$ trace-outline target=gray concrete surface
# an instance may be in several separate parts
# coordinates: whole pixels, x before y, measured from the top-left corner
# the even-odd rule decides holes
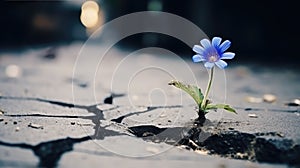
[[[84,167],[93,167],[97,166],[112,167],[184,167],[256,167],[290,167],[299,164],[299,161],[292,164],[254,160],[250,161],[237,159],[210,151],[207,145],[198,150],[187,150],[185,146],[174,146],[193,125],[193,121],[197,116],[194,102],[189,96],[177,89],[167,85],[170,80],[175,79],[198,85],[204,89],[209,75],[202,64],[195,64],[189,59],[182,59],[169,52],[151,48],[130,53],[111,48],[102,58],[102,48],[100,44],[86,45],[78,44],[56,47],[56,57],[52,59],[44,58],[46,49],[25,50],[19,53],[1,53],[0,59],[0,167]],[[228,103],[237,109],[238,115],[219,110],[206,115],[210,123],[205,128],[211,136],[235,131],[255,136],[255,140],[261,138],[269,140],[279,140],[279,148],[298,149],[293,147],[299,145],[300,141],[299,122],[300,124],[299,106],[288,106],[284,104],[300,97],[300,78],[297,71],[287,68],[273,68],[251,65],[240,65],[237,59],[229,62],[229,66],[225,71],[217,70],[210,97],[216,103]],[[138,138],[133,130],[142,128],[158,131],[164,130],[156,135],[157,139]],[[246,101],[247,96],[261,97],[265,94],[274,94],[277,98],[275,102],[270,103],[266,102],[253,103]],[[290,146],[283,146],[285,141],[291,142]],[[248,114],[255,114],[257,118],[250,118]],[[144,131],[143,135],[155,132]],[[292,157],[300,155],[296,152]]]

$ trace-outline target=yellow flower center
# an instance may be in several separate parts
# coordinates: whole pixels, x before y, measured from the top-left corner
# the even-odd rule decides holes
[[[218,60],[218,56],[214,54],[212,56],[211,54],[208,58],[208,61],[211,62],[216,62]]]

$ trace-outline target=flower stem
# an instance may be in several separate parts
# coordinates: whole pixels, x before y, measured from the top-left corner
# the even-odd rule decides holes
[[[204,111],[206,107],[207,103],[207,100],[208,94],[210,90],[212,82],[214,71],[214,67],[212,67],[210,71],[209,79],[207,87],[205,93],[204,98],[201,104],[201,109]]]

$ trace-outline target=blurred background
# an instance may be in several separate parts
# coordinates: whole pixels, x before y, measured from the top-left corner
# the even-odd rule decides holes
[[[7,51],[13,51],[44,46],[52,46],[66,44],[70,44],[77,41],[85,41],[93,31],[106,22],[123,15],[134,12],[151,10],[152,11],[162,11],[172,13],[184,17],[199,26],[209,37],[220,36],[233,42],[231,50],[239,55],[239,61],[250,61],[266,64],[270,63],[274,65],[291,64],[298,64],[299,58],[297,50],[299,46],[298,6],[296,1],[291,0],[281,1],[270,1],[250,0],[243,1],[233,0],[190,0],[186,1],[172,0],[96,0],[92,1],[74,0],[68,0],[64,1],[0,1],[0,28],[1,32],[0,41],[0,52]],[[183,43],[176,39],[165,35],[152,33],[144,33],[130,36],[119,42],[118,46],[127,50],[135,50],[139,48],[154,46],[165,48],[183,56],[191,56],[193,53],[190,48]]]

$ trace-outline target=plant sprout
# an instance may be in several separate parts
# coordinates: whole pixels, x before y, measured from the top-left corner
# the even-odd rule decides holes
[[[200,42],[202,46],[198,45],[194,45],[193,50],[197,54],[192,57],[193,62],[205,62],[204,66],[210,71],[208,83],[204,95],[199,87],[191,85],[185,84],[176,80],[172,80],[169,84],[174,86],[188,93],[195,101],[199,109],[198,113],[198,117],[199,121],[205,121],[205,114],[207,114],[209,110],[224,109],[230,112],[236,113],[235,109],[233,109],[230,105],[224,104],[212,104],[208,99],[209,92],[212,84],[214,72],[214,65],[217,65],[220,69],[224,69],[228,64],[222,59],[233,59],[236,53],[228,52],[224,52],[229,48],[231,44],[230,40],[226,40],[221,44],[222,39],[219,37],[214,37],[211,41],[207,39],[202,39]]]

